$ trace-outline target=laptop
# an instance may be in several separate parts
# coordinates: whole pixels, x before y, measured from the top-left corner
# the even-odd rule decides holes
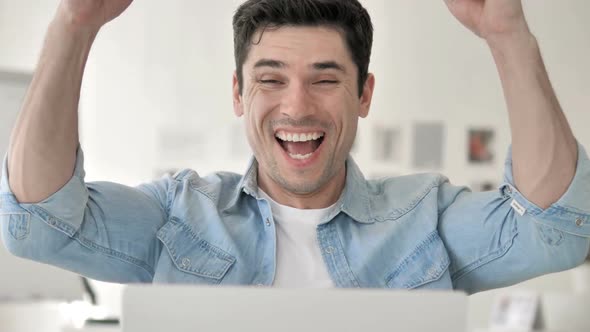
[[[346,289],[287,289],[258,287],[248,288],[232,287],[228,288],[179,285],[130,285],[124,290],[123,299],[122,332],[159,332],[163,331],[186,332],[192,331],[223,332],[254,332],[353,331],[389,332],[393,331],[408,332],[461,332],[466,330],[467,296],[463,293],[443,291],[421,291]]]

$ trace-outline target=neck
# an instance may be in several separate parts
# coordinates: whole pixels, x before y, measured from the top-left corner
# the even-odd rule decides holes
[[[280,204],[299,209],[320,209],[332,206],[340,197],[344,188],[346,177],[346,167],[341,167],[337,174],[324,185],[314,192],[306,193],[295,193],[288,190],[260,170],[260,166],[258,166],[258,185],[265,192],[276,202]]]

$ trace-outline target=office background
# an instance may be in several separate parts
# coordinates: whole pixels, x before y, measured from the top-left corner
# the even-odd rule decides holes
[[[220,170],[243,172],[249,156],[240,119],[233,117],[231,96],[231,77],[234,67],[231,24],[231,17],[240,0],[207,1],[181,0],[168,1],[136,0],[129,10],[101,31],[91,53],[84,81],[80,109],[81,142],[85,152],[87,180],[106,180],[132,185],[151,180],[165,172],[184,167],[193,168],[202,174]],[[373,17],[375,35],[371,71],[375,73],[377,82],[373,105],[369,117],[361,121],[353,155],[369,178],[425,171],[436,171],[447,175],[453,183],[469,185],[477,189],[500,184],[510,135],[504,101],[494,62],[486,45],[459,24],[448,12],[443,1],[361,0]],[[525,0],[524,5],[531,28],[537,37],[554,87],[576,136],[586,147],[590,147],[590,133],[587,129],[590,118],[590,23],[590,2],[583,0]],[[58,4],[59,0],[0,0],[0,78],[6,82],[25,81],[33,73],[46,28]],[[0,106],[0,152],[4,153],[19,99],[18,87],[2,96],[13,101]],[[563,273],[535,281],[530,285],[545,290],[568,290],[574,287],[571,273]],[[103,297],[116,309],[119,290],[117,286],[101,285]],[[469,149],[474,140],[483,141],[486,157],[478,157]],[[2,83],[3,91],[9,91],[8,83]]]

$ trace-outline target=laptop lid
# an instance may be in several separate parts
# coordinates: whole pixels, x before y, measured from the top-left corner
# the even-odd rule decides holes
[[[258,332],[345,331],[386,331],[439,332],[450,331],[454,332],[465,331],[466,324],[467,296],[462,293],[441,291],[427,292],[423,291],[328,289],[231,288],[167,285],[131,285],[126,288],[123,295],[123,311],[122,322],[123,332],[149,332],[172,331],[178,332],[199,331],[254,331]]]

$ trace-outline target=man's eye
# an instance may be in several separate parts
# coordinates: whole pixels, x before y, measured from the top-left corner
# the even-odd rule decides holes
[[[259,80],[259,83],[264,84],[277,85],[282,84],[282,82],[278,80]]]
[[[335,80],[322,80],[315,83],[316,84],[336,84],[339,82]]]

